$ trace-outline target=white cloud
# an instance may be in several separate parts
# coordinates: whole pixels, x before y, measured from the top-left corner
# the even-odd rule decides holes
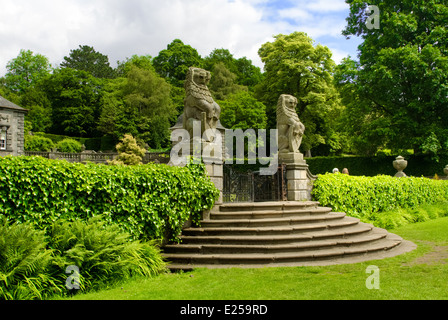
[[[345,0],[316,0],[312,1],[307,1],[306,5],[307,9],[318,12],[334,12],[346,10],[348,6],[345,2]]]
[[[313,16],[310,12],[305,10],[297,7],[295,8],[282,9],[278,11],[278,14],[280,18],[284,18],[296,20],[309,20],[313,18]]]
[[[197,49],[202,56],[207,56],[214,48],[227,48],[236,58],[245,56],[259,66],[263,66],[257,53],[263,43],[273,40],[272,36],[281,33],[286,34],[296,31],[306,31],[312,38],[323,36],[337,37],[344,25],[344,16],[327,16],[332,12],[337,12],[349,6],[342,7],[343,0],[299,1],[289,8],[279,8],[270,1],[264,0],[163,0],[66,0],[62,1],[50,0],[33,1],[29,0],[2,0],[2,8],[0,12],[0,76],[5,74],[7,62],[16,57],[22,48],[47,56],[53,65],[58,65],[69,52],[81,45],[90,45],[100,52],[109,56],[111,64],[136,54],[140,55],[147,54],[155,56],[173,40],[177,38]]]

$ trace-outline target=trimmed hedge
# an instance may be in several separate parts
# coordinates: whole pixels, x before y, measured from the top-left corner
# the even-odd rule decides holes
[[[48,138],[40,136],[37,136],[25,135],[24,148],[27,151],[36,151],[47,152],[54,148],[54,144],[52,140]]]
[[[62,140],[57,143],[56,147],[59,152],[72,153],[80,153],[82,150],[82,145],[79,141],[69,138],[67,138]]]
[[[91,217],[101,215],[109,223],[116,223],[126,232],[130,233],[134,239],[178,240],[182,227],[189,218],[195,223],[199,222],[202,210],[211,208],[219,193],[206,174],[204,166],[191,164],[185,167],[173,167],[161,164],[153,164],[130,166],[110,166],[94,164],[69,163],[65,161],[47,159],[39,157],[7,157],[0,158],[0,215],[4,215],[11,221],[30,222],[44,229],[60,219],[73,221],[79,219],[86,220]]]
[[[330,207],[334,210],[347,213],[350,216],[357,217],[365,221],[374,221],[381,220],[381,214],[385,212],[390,212],[408,208],[415,208],[422,205],[444,203],[448,203],[448,181],[414,177],[400,178],[381,175],[373,177],[355,176],[351,176],[343,174],[326,174],[319,175],[313,186],[312,195],[315,200],[319,201],[321,205]]]
[[[306,158],[306,161],[309,166],[311,172],[315,175],[320,174],[331,173],[334,168],[338,168],[340,172],[344,168],[348,168],[350,175],[363,176],[389,175],[393,176],[397,172],[393,167],[393,161],[397,158],[394,156],[388,156],[366,157],[354,156],[352,157],[322,157]],[[408,165],[404,172],[409,176],[419,177],[424,176],[432,177],[436,174],[440,176],[444,175],[443,169],[448,163],[448,156],[440,156],[439,162],[434,161],[424,156],[419,156],[412,155],[404,157],[408,161]]]
[[[115,147],[115,142],[110,143],[107,141],[108,137],[104,137],[104,139],[99,137],[95,138],[69,137],[70,136],[52,134],[40,132],[33,132],[34,136],[38,136],[47,138],[53,141],[55,145],[61,141],[65,139],[72,139],[78,141],[80,144],[85,146],[86,150],[93,150],[97,151],[102,150],[113,150]],[[103,145],[103,140],[105,141],[104,146]]]

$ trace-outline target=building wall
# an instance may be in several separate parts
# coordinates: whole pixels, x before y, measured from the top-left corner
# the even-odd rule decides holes
[[[17,156],[24,154],[24,112],[19,111],[11,109],[0,108],[0,129],[7,128],[6,143],[6,150],[0,150],[0,156],[12,155]]]

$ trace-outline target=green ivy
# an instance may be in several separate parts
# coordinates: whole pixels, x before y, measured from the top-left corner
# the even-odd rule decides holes
[[[398,178],[382,175],[373,177],[357,176],[351,176],[343,174],[320,174],[314,184],[312,195],[315,200],[319,201],[321,205],[330,207],[335,211],[344,212],[351,216],[357,217],[366,221],[377,221],[382,219],[381,215],[385,212],[397,212],[401,209],[411,208],[415,208],[422,205],[442,203],[448,203],[448,181],[414,177]],[[404,218],[396,216],[397,220]]]
[[[79,219],[86,220],[91,217],[101,215],[109,223],[116,223],[126,232],[130,233],[134,239],[178,240],[183,225],[189,219],[198,224],[202,211],[212,207],[219,193],[206,174],[204,166],[191,164],[185,167],[177,167],[151,163],[146,165],[126,166],[110,166],[95,164],[70,163],[65,161],[51,160],[39,157],[7,157],[0,158],[0,215],[4,215],[11,221],[30,222],[42,229],[48,228],[52,223],[61,219],[73,221]]]

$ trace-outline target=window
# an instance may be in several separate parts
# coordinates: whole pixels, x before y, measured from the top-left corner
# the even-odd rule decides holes
[[[0,150],[6,150],[6,130],[4,129],[0,129]]]

